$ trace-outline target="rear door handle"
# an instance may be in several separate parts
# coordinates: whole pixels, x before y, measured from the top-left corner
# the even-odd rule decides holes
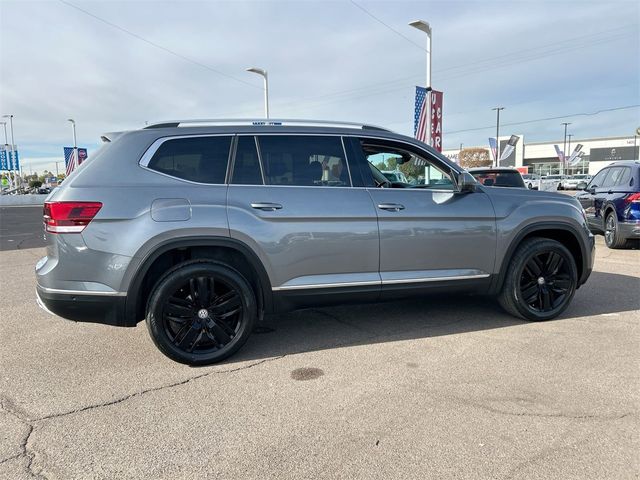
[[[393,203],[381,203],[383,204],[378,204],[378,208],[383,210],[399,212],[398,211],[405,209],[404,205]]]
[[[253,202],[255,203],[251,203],[251,207],[255,209],[257,209],[265,211],[273,211],[278,210],[283,208],[281,204],[266,202]]]

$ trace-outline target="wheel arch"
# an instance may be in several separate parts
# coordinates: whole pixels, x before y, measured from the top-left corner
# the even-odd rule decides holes
[[[547,238],[558,241],[566,247],[574,257],[578,271],[578,286],[585,282],[589,272],[589,250],[578,230],[573,225],[560,222],[541,222],[529,225],[521,230],[514,238],[509,245],[504,256],[499,272],[495,277],[490,289],[492,294],[498,293],[502,288],[508,267],[517,249],[526,239],[534,237]]]
[[[226,237],[196,236],[184,238],[167,240],[156,245],[144,258],[131,277],[127,291],[125,310],[125,325],[134,326],[144,318],[147,300],[153,286],[161,274],[173,266],[184,261],[196,259],[209,259],[226,263],[235,268],[245,276],[255,290],[259,311],[272,312],[273,306],[271,285],[267,272],[256,254],[246,245],[238,240]]]

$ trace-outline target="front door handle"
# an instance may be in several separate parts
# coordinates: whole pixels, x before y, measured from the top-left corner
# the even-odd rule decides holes
[[[378,208],[383,210],[399,212],[398,211],[405,209],[404,205],[393,203],[381,203],[383,204],[378,204]]]
[[[282,209],[282,205],[281,204],[266,202],[253,202],[255,203],[251,203],[251,207],[255,209],[257,209],[265,211],[273,211],[277,210]]]

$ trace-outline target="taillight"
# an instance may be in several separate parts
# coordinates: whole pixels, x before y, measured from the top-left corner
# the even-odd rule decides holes
[[[67,202],[45,202],[43,214],[45,230],[50,233],[81,233],[102,207],[102,203],[98,202],[77,202],[69,201]]]
[[[629,194],[624,200],[625,204],[627,205],[633,203],[640,203],[640,193],[632,193],[634,194]]]

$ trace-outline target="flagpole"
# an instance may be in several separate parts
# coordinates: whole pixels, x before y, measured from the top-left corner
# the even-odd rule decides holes
[[[426,95],[427,109],[426,113],[427,115],[425,140],[428,145],[432,146],[431,125],[432,96],[431,95],[432,88],[431,83],[431,78],[432,66],[431,62],[432,54],[432,30],[428,22],[421,20],[409,22],[409,25],[427,34],[426,51]]]
[[[11,143],[10,148],[9,167],[9,178],[13,177],[12,181],[14,188],[17,188],[16,174],[13,170],[14,162],[14,149],[15,143],[14,139],[13,122],[12,124],[13,114],[7,114],[2,116],[5,118],[9,118],[10,127]]]
[[[495,166],[497,167],[499,166],[500,150],[499,132],[500,118],[500,111],[505,109],[503,108],[505,107],[496,107],[491,110],[495,110],[497,112],[496,133],[496,147],[495,162]]]

